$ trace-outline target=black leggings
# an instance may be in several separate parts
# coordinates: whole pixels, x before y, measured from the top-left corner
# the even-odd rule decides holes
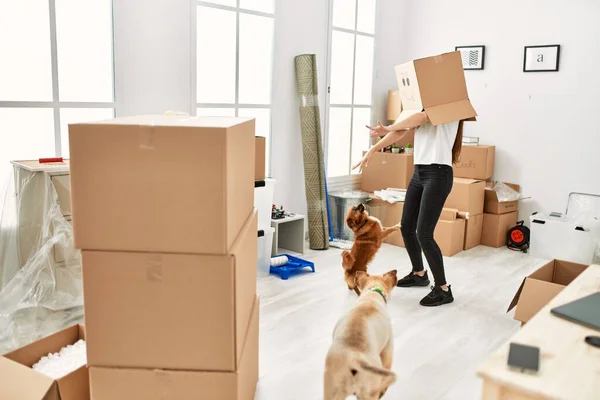
[[[446,200],[452,188],[453,182],[453,171],[451,166],[434,164],[432,165],[416,165],[414,173],[407,190],[401,224],[401,230],[407,251],[411,260],[413,271],[418,272],[424,269],[422,257],[422,252],[424,253],[434,278],[436,287],[446,285],[446,281],[442,253],[434,238],[434,231]]]

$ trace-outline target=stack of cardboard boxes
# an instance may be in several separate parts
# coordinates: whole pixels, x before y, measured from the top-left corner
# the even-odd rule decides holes
[[[92,400],[205,398],[210,399],[253,399],[258,375],[258,299],[256,295],[257,217],[253,204],[255,149],[254,120],[235,118],[186,118],[171,116],[147,116],[116,119],[108,122],[70,125],[71,175],[75,247],[82,249],[86,334]]]

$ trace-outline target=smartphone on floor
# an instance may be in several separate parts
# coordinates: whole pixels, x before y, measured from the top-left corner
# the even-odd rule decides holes
[[[521,372],[535,374],[539,372],[540,354],[540,349],[537,347],[519,344],[515,343],[511,343],[509,348],[508,363],[509,368]]]

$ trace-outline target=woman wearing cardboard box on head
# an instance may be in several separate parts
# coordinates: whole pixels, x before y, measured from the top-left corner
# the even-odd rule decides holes
[[[407,189],[401,224],[401,231],[412,265],[412,271],[398,282],[398,287],[430,286],[430,281],[423,264],[422,253],[424,253],[435,281],[430,293],[421,300],[420,304],[424,306],[437,306],[454,302],[452,291],[446,280],[441,250],[434,239],[434,231],[446,200],[452,188],[453,182],[452,164],[458,160],[462,145],[462,128],[464,120],[474,120],[476,113],[468,98],[460,52],[455,52],[417,60],[395,67],[402,105],[402,112],[394,124],[385,127],[380,123],[374,127],[367,126],[371,132],[371,136],[385,136],[367,152],[363,158],[353,169],[366,167],[373,154],[398,141],[410,131],[415,130],[414,147],[414,158],[415,170]]]

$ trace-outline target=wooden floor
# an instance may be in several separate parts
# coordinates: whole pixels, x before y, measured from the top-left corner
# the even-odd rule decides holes
[[[544,261],[505,249],[494,249],[482,246],[445,260],[447,280],[452,286],[455,299],[453,304],[430,309],[419,306],[419,300],[429,292],[427,288],[396,289],[388,306],[393,322],[395,338],[395,352],[393,370],[398,374],[398,381],[390,389],[384,399],[404,399],[433,400],[438,399],[467,400],[480,398],[481,384],[474,371],[490,353],[510,337],[520,326],[505,310],[524,277],[541,265]],[[302,275],[285,281],[273,276],[259,278],[258,289],[261,297],[260,332],[260,377],[255,400],[305,400],[322,399],[323,365],[334,325],[341,313],[351,307],[357,296],[349,291],[343,283],[339,249],[318,252],[308,252],[304,257],[315,262],[316,273]],[[370,268],[371,273],[382,273],[396,268],[400,277],[410,272],[410,264],[406,250],[385,244]]]

